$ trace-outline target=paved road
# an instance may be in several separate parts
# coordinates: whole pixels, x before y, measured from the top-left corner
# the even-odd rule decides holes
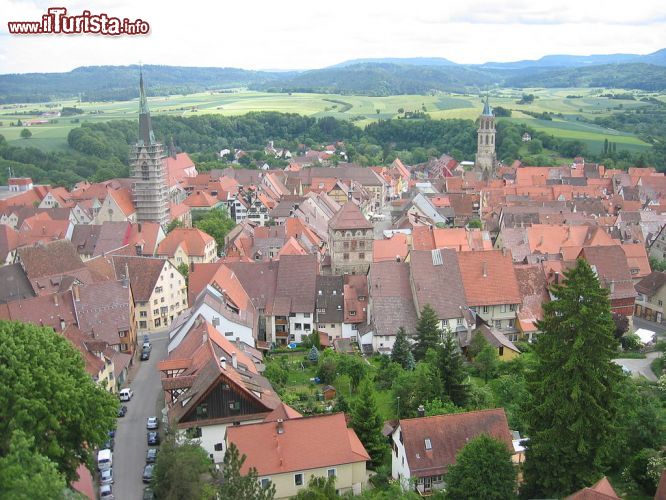
[[[146,361],[137,361],[140,365],[137,371],[133,372],[133,379],[130,385],[134,395],[131,401],[123,404],[127,405],[128,411],[125,417],[118,419],[118,427],[116,433],[113,460],[114,484],[113,488],[115,500],[142,500],[144,484],[142,482],[142,476],[147,448],[147,440],[146,419],[150,416],[158,416],[161,420],[161,415],[157,410],[162,407],[163,398],[160,381],[160,375],[156,368],[158,361],[166,357],[168,333],[158,333],[150,335],[150,340],[152,348],[150,359]],[[160,420],[160,438],[163,434],[163,425]]]
[[[633,321],[634,329],[644,328],[656,332],[658,336],[662,337],[666,337],[666,326],[653,322],[648,321],[642,318],[634,316]]]
[[[388,203],[387,201],[385,207],[381,213],[386,217],[383,221],[378,221],[374,223],[374,239],[379,240],[384,239],[383,231],[391,228],[392,224],[391,217],[389,201]]]
[[[643,376],[648,380],[652,382],[656,382],[657,378],[651,368],[650,363],[659,356],[662,354],[659,352],[651,352],[647,354],[645,359],[614,359],[613,361],[624,368],[632,372],[632,376],[637,377]]]

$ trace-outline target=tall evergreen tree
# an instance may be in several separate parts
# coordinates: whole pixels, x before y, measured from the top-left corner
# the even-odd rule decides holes
[[[419,319],[417,325],[416,343],[413,347],[413,354],[416,361],[421,361],[425,356],[428,349],[437,347],[441,342],[441,334],[440,323],[436,313],[430,305],[426,304],[423,308]]]
[[[383,421],[378,409],[373,388],[371,382],[366,378],[360,384],[358,390],[358,395],[351,408],[351,426],[366,449],[371,458],[372,462],[375,466],[381,464],[387,451],[387,445],[382,433]]]
[[[222,483],[219,492],[220,498],[225,499],[246,500],[272,500],[275,495],[275,485],[270,483],[268,487],[262,487],[258,480],[258,474],[254,467],[250,469],[247,475],[242,475],[240,471],[246,459],[245,454],[241,457],[238,449],[234,443],[230,443],[223,460]]]
[[[529,498],[563,496],[591,484],[598,479],[602,471],[603,446],[612,433],[617,407],[618,384],[622,377],[620,368],[611,361],[617,349],[617,340],[613,337],[615,326],[611,316],[608,291],[602,288],[595,274],[586,261],[579,259],[574,268],[566,272],[564,283],[553,287],[552,292],[557,299],[544,305],[544,318],[538,326],[542,332],[534,348],[536,359],[535,367],[528,375],[528,391],[530,395],[525,410],[530,438],[524,469],[525,485],[522,493]]]
[[[404,327],[400,327],[397,332],[391,355],[391,359],[395,362],[400,364],[404,369],[408,369],[409,357],[411,353],[410,346]]]
[[[448,397],[456,406],[464,406],[467,402],[468,398],[469,388],[465,381],[467,374],[457,341],[451,332],[447,332],[444,336],[443,344],[438,348],[438,368],[442,381],[443,396]]]
[[[511,461],[511,454],[505,444],[487,435],[483,434],[473,439],[462,448],[457,455],[455,464],[450,466],[446,477],[447,487],[446,498],[455,499],[462,499],[504,500],[515,498],[516,472]]]

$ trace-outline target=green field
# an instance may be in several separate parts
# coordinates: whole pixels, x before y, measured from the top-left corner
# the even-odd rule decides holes
[[[208,92],[181,96],[153,97],[148,100],[153,115],[166,114],[184,116],[194,116],[209,113],[228,115],[239,115],[254,111],[272,111],[296,113],[318,117],[329,116],[353,121],[361,127],[378,119],[396,118],[400,109],[407,111],[425,111],[434,119],[466,118],[475,120],[482,108],[481,96],[446,94],[379,97],[295,93],[286,94],[240,91],[231,93]],[[523,123],[558,137],[583,141],[594,151],[600,151],[605,138],[618,144],[618,149],[640,150],[650,146],[631,134],[607,129],[577,121],[578,117],[592,118],[623,110],[652,105],[638,100],[619,100],[599,97],[599,89],[536,89],[523,91],[502,88],[491,92],[491,105],[513,109],[512,121]],[[77,117],[81,123],[121,119],[137,119],[138,101],[91,103],[78,103],[72,100],[50,103],[50,108],[43,104],[4,105],[0,110],[0,133],[13,145],[28,145],[46,150],[67,149],[66,136],[70,129],[80,124],[73,121],[76,117],[61,117],[54,123],[31,126],[32,138],[28,141],[20,138],[21,127],[9,126],[19,119],[35,118],[42,112],[66,106],[77,106],[85,112]],[[562,113],[551,121],[536,119],[520,111]],[[516,104],[523,92],[532,93],[537,97],[533,103],[525,105]],[[636,93],[637,99],[644,95],[656,94]]]

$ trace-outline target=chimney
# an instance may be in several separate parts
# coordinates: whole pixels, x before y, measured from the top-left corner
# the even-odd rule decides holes
[[[74,296],[74,300],[77,302],[81,301],[80,300],[80,294],[79,285],[75,283],[75,284],[72,285],[72,291]]]
[[[277,426],[276,424],[277,434],[279,434],[280,435],[284,433],[283,419],[277,419]]]
[[[122,280],[122,284],[123,288],[128,288],[129,284],[129,276],[128,265],[126,261],[125,266],[125,273]]]
[[[224,357],[220,357],[220,365],[223,370],[226,370],[226,359]]]
[[[483,262],[483,267],[482,274],[484,278],[487,277],[488,273],[487,266],[487,262]]]
[[[138,233],[141,233],[142,229],[142,225],[140,221],[137,226],[138,230]]]
[[[53,295],[54,305],[57,307],[59,305],[58,300],[58,294],[56,293],[54,294]]]
[[[417,413],[418,417],[425,417],[425,409],[423,405],[419,405],[418,410],[417,408]]]
[[[234,369],[237,369],[238,367],[237,360],[237,356],[235,351],[231,353],[232,365]]]

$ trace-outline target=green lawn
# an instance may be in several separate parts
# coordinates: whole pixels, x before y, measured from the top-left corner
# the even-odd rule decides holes
[[[149,105],[154,115],[165,114],[183,116],[194,116],[205,114],[239,115],[254,111],[272,111],[296,113],[318,117],[331,116],[342,119],[352,119],[359,127],[380,119],[395,118],[399,116],[398,110],[415,111],[425,110],[434,119],[460,118],[475,120],[483,107],[481,96],[476,94],[405,95],[382,97],[305,93],[292,94],[240,91],[231,93],[205,92],[187,95],[149,97]],[[512,121],[517,121],[562,138],[583,140],[594,150],[600,150],[605,138],[618,143],[618,149],[639,150],[650,146],[635,136],[576,121],[578,115],[588,119],[609,114],[620,110],[653,105],[639,100],[643,96],[662,98],[658,93],[634,92],[638,100],[619,100],[600,97],[601,92],[623,92],[572,88],[568,89],[498,89],[491,92],[491,105],[513,109]],[[73,100],[63,100],[55,103],[3,105],[0,109],[0,132],[11,144],[24,146],[28,142],[19,137],[22,127],[11,127],[10,122],[37,117],[40,113],[66,106],[77,106],[85,113],[76,117],[60,117],[57,122],[29,127],[34,136],[29,141],[30,146],[46,150],[66,149],[66,137],[70,129],[80,125],[71,121],[77,117],[82,123],[120,119],[137,120],[138,101],[79,103]],[[557,117],[552,121],[538,120],[519,111],[562,113],[563,117]],[[530,104],[517,104],[523,93],[533,93],[537,98]]]

